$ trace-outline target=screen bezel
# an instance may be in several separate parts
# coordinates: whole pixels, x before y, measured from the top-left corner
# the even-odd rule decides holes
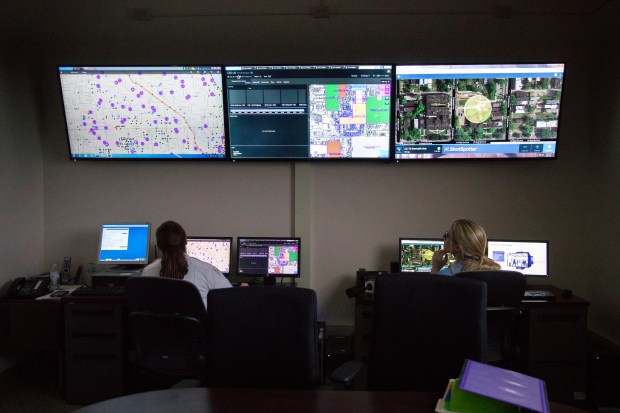
[[[187,236],[188,245],[191,240],[202,241],[227,242],[229,246],[228,263],[228,271],[224,271],[218,268],[222,274],[228,277],[232,271],[231,271],[233,252],[233,237],[224,237],[202,236]],[[195,258],[200,260],[200,258],[194,257]],[[185,252],[191,256],[187,251]],[[208,263],[214,266],[214,264]]]
[[[228,153],[229,149],[228,144],[228,138],[226,132],[226,119],[225,115],[226,101],[226,97],[224,91],[225,83],[223,65],[219,64],[181,65],[166,64],[162,65],[68,65],[57,65],[57,76],[59,87],[64,120],[68,151],[70,160],[119,160],[123,161],[130,160],[148,161],[159,160],[205,161],[212,162],[225,161],[229,159]],[[100,156],[88,153],[80,154],[72,147],[72,139],[68,119],[68,115],[62,78],[62,73],[73,70],[77,72],[86,70],[90,71],[94,71],[98,68],[109,71],[120,70],[134,71],[145,70],[153,70],[188,71],[186,72],[209,70],[220,72],[222,86],[221,97],[222,108],[218,116],[221,116],[222,127],[221,132],[224,138],[223,149],[223,154],[200,155],[196,156],[189,154],[151,154],[140,156],[131,154],[123,155],[119,154],[111,156]]]
[[[237,237],[236,264],[237,266],[236,270],[238,276],[254,277],[275,278],[281,277],[282,278],[300,278],[301,274],[301,237]],[[259,272],[255,273],[241,272],[241,267],[240,263],[241,257],[241,246],[244,241],[266,241],[263,243],[268,244],[268,241],[274,241],[277,246],[278,242],[291,241],[295,241],[298,250],[297,267],[297,273],[295,274],[288,273],[284,274],[279,273]]]
[[[393,142],[394,146],[393,157],[394,162],[462,161],[501,160],[554,160],[558,158],[558,150],[560,139],[560,131],[563,103],[563,97],[566,86],[566,64],[562,62],[504,62],[464,64],[453,62],[449,63],[412,64],[394,64],[394,94],[393,103],[394,121]],[[547,65],[549,73],[554,65],[562,68],[561,72],[562,84],[559,97],[559,108],[557,112],[557,118],[556,135],[554,139],[513,139],[495,143],[487,143],[487,149],[493,145],[507,145],[504,152],[492,152],[485,154],[484,144],[478,149],[482,151],[476,157],[458,156],[437,156],[439,151],[444,152],[444,146],[452,145],[451,151],[455,152],[473,150],[475,143],[471,142],[458,143],[456,140],[434,143],[430,142],[410,144],[423,153],[416,158],[402,158],[400,153],[406,145],[401,148],[398,128],[400,128],[398,116],[399,108],[399,77],[397,73],[405,68],[421,68],[425,69],[447,67],[463,67],[494,68],[498,70],[507,68],[520,67],[524,70],[528,67],[542,66],[541,71],[545,65]],[[549,149],[545,145],[553,144],[553,156],[544,156],[545,152]],[[506,76],[510,79],[517,79],[521,76]],[[428,74],[441,79],[440,74]],[[511,119],[510,112],[505,119]],[[451,122],[451,129],[456,128]],[[511,145],[513,150],[508,150]]]
[[[442,249],[444,245],[444,241],[442,238],[428,237],[399,237],[399,271],[409,273],[430,273],[431,269],[420,271],[413,270],[403,269],[403,247],[406,241],[415,241],[423,244],[430,243],[428,244],[437,243]]]
[[[528,243],[539,244],[544,245],[546,254],[545,261],[545,274],[533,274],[518,268],[511,267],[506,265],[505,267],[499,262],[495,261],[501,265],[503,270],[517,271],[523,273],[526,277],[531,278],[550,278],[549,267],[549,240],[532,240],[510,239],[497,239],[487,239],[487,256],[492,259],[494,258],[491,254],[490,248],[490,244],[494,242],[519,243],[523,243],[524,244]]]
[[[229,144],[228,157],[232,162],[261,161],[285,161],[308,162],[334,162],[377,161],[387,163],[393,161],[393,147],[394,113],[393,108],[394,86],[393,64],[339,64],[304,64],[298,65],[284,64],[280,65],[274,64],[265,65],[255,64],[250,64],[224,65],[224,81],[226,89],[225,96],[226,107],[225,111],[228,142]],[[305,156],[234,156],[233,151],[234,144],[230,130],[231,122],[230,115],[231,103],[228,96],[230,86],[235,86],[229,83],[229,76],[230,72],[237,71],[247,68],[253,68],[267,70],[270,68],[283,68],[281,67],[300,68],[308,68],[313,67],[319,70],[323,68],[326,70],[336,70],[336,68],[347,69],[345,68],[353,69],[357,67],[373,68],[377,70],[389,70],[390,75],[384,79],[389,80],[390,93],[388,95],[390,100],[389,111],[389,124],[387,134],[387,156],[338,157],[311,157],[309,153]],[[310,148],[309,124],[306,130],[308,142]],[[310,118],[310,112],[305,117]],[[310,104],[308,97],[308,109]]]
[[[151,231],[151,225],[147,222],[105,222],[100,225],[97,255],[97,264],[106,265],[117,265],[140,266],[146,266],[149,262],[150,241]],[[128,226],[139,226],[141,227],[146,226],[147,230],[146,239],[146,245],[140,247],[140,250],[144,249],[144,260],[131,260],[127,259],[123,260],[110,260],[102,259],[102,251],[103,237],[106,227],[117,227],[121,228]]]

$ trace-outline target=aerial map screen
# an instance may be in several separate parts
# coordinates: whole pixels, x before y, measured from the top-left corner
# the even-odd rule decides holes
[[[556,150],[564,73],[564,64],[558,63],[543,64],[445,65],[396,66],[395,139],[395,159],[504,158],[556,158]]]
[[[390,159],[392,65],[315,65],[308,66],[225,66],[230,144],[230,154],[233,159]]]
[[[299,277],[300,273],[300,238],[248,238],[238,237],[237,259],[238,266],[237,270],[239,275],[245,275],[279,277]]]
[[[224,110],[221,66],[174,67],[76,67],[58,66],[71,159],[131,158],[200,158],[226,159]]]
[[[215,238],[209,237],[203,237],[187,236],[186,253],[190,256],[213,265],[225,275],[229,275],[230,271],[232,247],[232,237]]]

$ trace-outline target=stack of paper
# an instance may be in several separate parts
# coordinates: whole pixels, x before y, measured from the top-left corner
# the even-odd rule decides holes
[[[545,383],[543,380],[520,373],[470,360],[466,360],[459,378],[450,380],[443,398],[437,402],[436,412],[443,413],[455,412],[464,413],[503,413],[518,412],[522,408],[541,413],[550,413]]]

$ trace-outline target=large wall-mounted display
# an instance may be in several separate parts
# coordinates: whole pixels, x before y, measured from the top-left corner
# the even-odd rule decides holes
[[[390,159],[392,65],[296,65],[292,66],[226,66],[227,112],[229,125],[230,153],[232,159]]]
[[[564,70],[564,63],[543,64],[431,65],[401,65],[395,67],[396,85],[395,160],[403,160],[473,158],[555,158],[556,154]]]
[[[71,159],[132,159],[157,158],[226,159],[225,125],[221,66],[92,67],[58,66]]]

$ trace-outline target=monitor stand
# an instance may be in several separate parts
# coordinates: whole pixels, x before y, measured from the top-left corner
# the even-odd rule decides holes
[[[263,285],[271,286],[275,286],[276,282],[276,277],[271,277],[267,276],[263,278]]]

